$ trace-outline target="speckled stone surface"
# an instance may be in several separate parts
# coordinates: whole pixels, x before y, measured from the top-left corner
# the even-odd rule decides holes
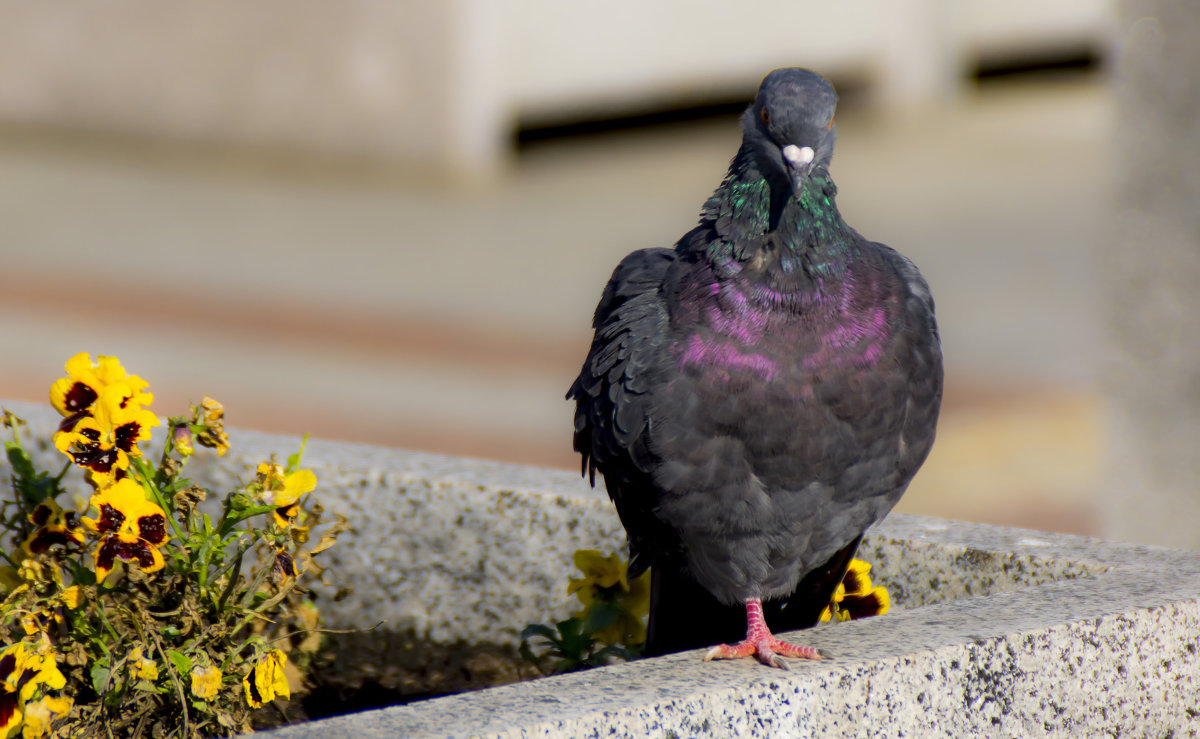
[[[736,737],[1191,736],[1200,733],[1200,601],[1200,554],[922,518],[892,517],[872,533],[866,558],[885,552],[889,562],[905,562],[906,572],[891,572],[874,559],[888,584],[904,583],[910,604],[881,618],[818,627],[789,638],[830,651],[835,658],[819,662],[792,662],[788,672],[770,670],[750,661],[703,663],[696,651],[327,720],[272,732],[281,739],[352,737]],[[938,601],[929,583],[951,598]]]
[[[792,663],[789,672],[770,670],[749,661],[702,663],[696,651],[320,721],[271,732],[281,739],[352,737],[494,737],[1123,736],[1200,735],[1200,554],[934,519],[893,516],[871,531],[862,549],[876,580],[889,585],[896,608],[884,617],[820,627],[788,637],[830,651],[833,660]],[[354,589],[354,595],[326,611],[334,625],[361,626],[383,621],[386,629],[413,629],[431,641],[512,642],[524,624],[549,620],[570,609],[564,588],[575,548],[620,548],[624,535],[606,498],[569,473],[313,440],[305,457],[320,479],[319,497],[327,509],[346,515],[354,528],[331,565]],[[198,482],[225,491],[272,452],[286,457],[299,443],[293,438],[233,431],[234,451],[218,463],[209,457],[189,470]],[[46,436],[57,417],[39,407],[6,403]],[[59,465],[56,451],[44,449],[45,459]]]

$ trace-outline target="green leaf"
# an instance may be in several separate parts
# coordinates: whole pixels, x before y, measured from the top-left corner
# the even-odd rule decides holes
[[[557,632],[546,625],[542,624],[533,624],[528,626],[520,632],[520,637],[523,641],[527,641],[531,636],[541,636],[552,642],[557,641]]]
[[[632,650],[628,648],[616,645],[611,645],[603,648],[590,657],[589,663],[595,666],[600,666],[607,663],[607,658],[611,656],[620,658],[625,661],[630,661],[640,658],[640,653],[636,650]]]
[[[13,484],[20,500],[24,502],[26,511],[31,511],[35,506],[48,498],[53,498],[62,492],[58,479],[50,477],[47,472],[38,472],[29,456],[18,442],[5,442],[6,454],[13,473]]]
[[[192,668],[192,661],[187,655],[175,650],[168,649],[166,652],[168,658],[179,674],[184,675],[189,674]]]
[[[236,525],[242,521],[252,517],[273,511],[275,506],[263,505],[255,505],[248,495],[237,493],[226,499],[224,510],[216,536],[223,539],[231,533]]]
[[[32,477],[35,472],[31,459],[19,444],[15,442],[6,442],[5,445],[10,465],[17,474],[23,477]]]
[[[103,695],[108,691],[111,675],[111,670],[107,664],[103,662],[96,662],[92,667],[90,673],[93,687],[97,694]]]
[[[585,654],[580,652],[581,642],[581,622],[574,617],[557,623],[555,629],[543,624],[528,625],[521,633],[521,641],[518,651],[522,658],[534,665],[545,674],[556,674],[576,669]],[[546,640],[548,648],[539,656],[534,654],[529,641],[536,636]],[[542,667],[542,660],[546,657],[554,657],[558,658],[549,671]]]
[[[94,585],[96,582],[95,572],[79,561],[72,558],[65,559],[65,564],[70,571],[71,575],[72,584],[82,586]]]
[[[590,635],[604,629],[614,623],[623,611],[619,605],[609,602],[598,601],[594,603],[588,609],[583,625],[583,631]]]
[[[540,669],[540,661],[538,657],[534,655],[528,641],[522,640],[519,646],[518,652],[522,658]]]
[[[557,649],[552,652],[561,658],[552,668],[551,673],[562,673],[576,670],[586,665],[589,656],[596,643],[594,638],[583,630],[583,622],[579,619],[573,617],[557,623],[559,637],[556,643]]]
[[[237,511],[233,515],[235,518],[235,522],[239,522],[244,519],[270,512],[275,510],[275,506],[269,505],[254,505],[252,504]]]
[[[302,439],[298,452],[288,457],[285,472],[292,472],[299,468],[305,449],[309,436],[306,434]]]

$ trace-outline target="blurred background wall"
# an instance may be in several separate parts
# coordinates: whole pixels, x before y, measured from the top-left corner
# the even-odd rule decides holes
[[[741,99],[764,70],[796,63],[866,76],[894,103],[926,102],[952,95],[982,56],[1047,54],[1096,46],[1108,33],[1111,11],[1101,0],[1015,1],[1001,5],[985,0],[857,0],[849,3],[763,2],[745,6],[709,0],[613,0],[596,6],[545,0],[349,0],[337,3],[279,0],[251,3],[223,0],[202,4],[129,0],[82,6],[4,1],[0,7],[0,114],[9,122],[329,153],[424,165],[470,178],[493,174],[507,157],[514,127]]]
[[[938,445],[900,508],[908,512],[1102,534],[1101,501],[1110,476],[1105,419],[1107,338],[1097,250],[1112,230],[1115,58],[1128,18],[1105,0],[994,3],[941,0],[749,3],[615,0],[599,5],[523,0],[167,3],[127,0],[85,6],[0,1],[0,397],[42,400],[65,360],[78,351],[116,355],[151,383],[160,415],[177,414],[207,393],[225,402],[233,425],[571,468],[571,408],[562,398],[588,348],[590,313],[614,264],[633,248],[670,245],[691,226],[738,144],[737,115],[767,70],[787,64],[814,67],[843,92],[834,173],[845,217],[868,237],[890,243],[919,263],[937,295],[949,383]]]

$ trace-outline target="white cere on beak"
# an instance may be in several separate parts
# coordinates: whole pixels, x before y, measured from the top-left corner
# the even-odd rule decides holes
[[[782,156],[794,165],[802,165],[807,164],[814,159],[815,153],[813,149],[807,146],[801,147],[792,144],[785,146],[782,150]]]

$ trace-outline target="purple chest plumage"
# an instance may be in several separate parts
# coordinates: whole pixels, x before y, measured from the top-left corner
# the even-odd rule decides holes
[[[899,306],[893,287],[879,273],[854,264],[836,279],[812,281],[805,289],[784,293],[747,280],[716,281],[710,272],[701,272],[684,292],[672,322],[675,329],[672,347],[680,371],[705,375],[718,381],[741,376],[759,381],[773,381],[794,372],[869,371],[879,363],[892,336],[893,317]]]

